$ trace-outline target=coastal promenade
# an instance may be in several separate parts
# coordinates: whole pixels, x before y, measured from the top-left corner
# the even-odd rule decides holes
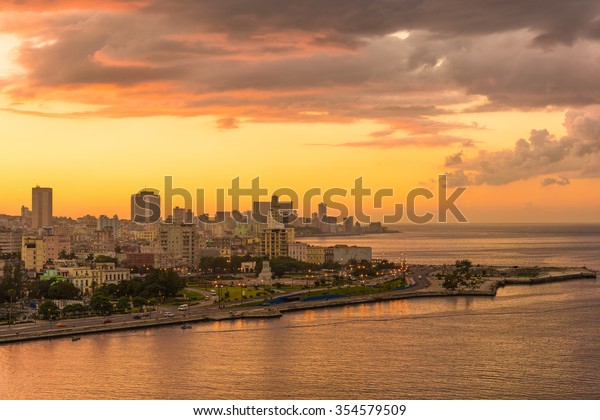
[[[266,307],[227,308],[201,307],[195,312],[179,314],[174,317],[161,317],[159,312],[151,319],[134,320],[129,316],[120,316],[115,323],[102,324],[102,318],[95,318],[96,322],[89,325],[76,325],[77,320],[68,320],[66,327],[58,328],[47,323],[29,324],[16,329],[4,327],[0,328],[0,344],[46,339],[78,337],[86,334],[111,332],[154,327],[172,326],[205,322],[218,322],[245,319],[268,319],[281,317],[286,312],[350,305],[365,304],[402,299],[453,296],[495,296],[498,288],[508,285],[528,285],[597,277],[596,272],[582,269],[568,269],[561,271],[549,271],[535,277],[487,277],[478,289],[447,290],[441,285],[442,281],[431,277],[410,279],[408,286],[389,292],[327,298],[318,300],[286,302]]]
[[[281,313],[293,311],[359,304],[414,298],[440,297],[451,296],[495,296],[499,288],[508,285],[529,285],[598,277],[595,271],[581,269],[545,273],[537,277],[494,277],[485,280],[478,289],[449,290],[444,288],[441,281],[437,279],[417,280],[410,286],[403,290],[384,293],[318,301],[306,301],[286,303],[277,306]]]
[[[276,308],[249,308],[244,310],[216,310],[210,313],[206,311],[189,315],[181,315],[174,317],[156,317],[152,319],[135,320],[122,318],[122,321],[103,324],[102,319],[98,318],[99,324],[87,325],[78,325],[72,320],[68,320],[67,326],[50,328],[50,326],[39,328],[32,324],[29,328],[25,327],[16,332],[5,327],[0,332],[0,344],[46,339],[78,337],[82,335],[97,333],[105,333],[118,331],[149,328],[154,327],[186,325],[202,322],[215,322],[228,320],[277,318],[283,316]]]

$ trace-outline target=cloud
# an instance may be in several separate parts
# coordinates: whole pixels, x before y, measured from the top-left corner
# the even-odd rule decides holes
[[[556,138],[546,130],[532,130],[528,139],[519,139],[512,150],[503,150],[491,152],[483,150],[475,157],[462,160],[455,171],[450,174],[454,184],[471,185],[478,185],[482,184],[499,185],[546,175],[565,173],[577,178],[600,177],[600,171],[594,169],[600,160],[600,113],[566,112],[564,125],[567,133],[564,137]],[[563,176],[559,179],[555,178],[547,178],[541,183],[545,186],[554,184],[563,185],[568,184],[568,179]]]
[[[523,29],[530,31],[533,44],[544,45],[560,43],[569,44],[579,37],[596,37],[598,23],[594,20],[599,11],[599,4],[593,0],[576,0],[568,2],[561,0],[545,0],[542,7],[536,0],[506,0],[501,2],[492,0],[458,0],[450,2],[443,0],[401,0],[397,1],[381,0],[340,0],[334,1],[306,0],[289,3],[276,0],[233,0],[221,2],[199,2],[194,0],[162,1],[154,0],[147,7],[148,11],[169,16],[181,24],[202,26],[211,31],[225,31],[232,36],[245,37],[277,31],[305,31],[322,38],[354,40],[413,30],[424,30],[441,35],[455,35],[459,34],[480,35]]]
[[[211,115],[219,119],[234,115],[247,121],[308,122],[347,122],[370,120],[410,135],[448,137],[448,131],[458,128],[478,130],[477,126],[450,122],[448,116],[463,111],[506,109],[541,109],[551,106],[574,107],[600,103],[599,6],[596,0],[547,0],[541,8],[538,1],[444,0],[345,0],[329,1],[231,0],[227,1],[159,0],[134,1],[16,0],[0,4],[0,32],[14,33],[23,41],[18,48],[18,65],[25,70],[21,74],[0,78],[1,93],[16,103],[55,101],[82,104],[90,115],[110,116],[177,115],[184,116]],[[390,36],[401,31],[406,37]]]
[[[446,147],[459,144],[463,144],[470,140],[464,138],[449,136],[443,136],[431,135],[429,136],[409,136],[397,138],[383,138],[372,140],[349,142],[338,144],[335,146],[342,147],[372,148],[385,149],[408,147]]]
[[[462,162],[462,157],[463,153],[462,151],[460,152],[446,157],[445,164],[446,167],[456,166],[461,164]]]
[[[370,133],[369,136],[376,138],[386,137],[396,132],[394,131],[396,130],[380,130],[382,131],[378,131]]]
[[[544,187],[552,185],[565,186],[570,184],[570,183],[569,179],[562,177],[560,178],[544,178],[540,184]]]
[[[235,129],[239,128],[238,123],[238,122],[235,118],[231,117],[225,117],[227,118],[222,118],[217,120],[217,127],[220,129]]]

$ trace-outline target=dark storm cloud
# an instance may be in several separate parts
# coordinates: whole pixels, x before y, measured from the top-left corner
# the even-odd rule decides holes
[[[226,32],[234,36],[247,36],[273,31],[297,30],[311,32],[334,34],[338,37],[354,38],[380,36],[403,30],[424,30],[442,35],[480,35],[522,29],[532,30],[532,41],[541,45],[559,43],[570,44],[577,38],[583,36],[595,37],[598,30],[597,16],[600,9],[598,2],[594,0],[433,0],[347,0],[329,1],[315,0],[293,1],[267,0],[235,0],[213,1],[179,0],[175,1],[152,1],[146,11],[163,14],[191,26],[202,26],[216,32]]]
[[[0,79],[0,86],[16,103],[23,97],[59,96],[65,90],[69,101],[95,105],[103,115],[211,115],[225,119],[233,115],[245,121],[348,122],[368,119],[383,124],[393,131],[404,131],[402,138],[421,138],[427,146],[432,138],[449,139],[447,131],[470,126],[451,121],[451,115],[465,110],[538,109],[550,106],[574,107],[600,103],[599,1],[433,0],[357,0],[331,1],[233,0],[213,1],[171,0],[78,2],[74,0],[0,2],[0,32],[14,33],[28,40],[20,47],[19,62],[25,71],[12,83]],[[129,90],[145,83],[157,88],[152,98],[133,97]],[[115,88],[110,98],[85,88],[105,85]],[[410,31],[398,37],[388,36],[399,31]],[[464,147],[473,145],[472,140],[464,139]],[[382,144],[365,142],[378,148]]]

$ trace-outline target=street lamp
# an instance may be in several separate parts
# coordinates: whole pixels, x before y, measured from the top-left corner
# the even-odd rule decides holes
[[[221,307],[222,298],[222,286],[220,280],[220,276],[217,276],[217,285],[219,293],[219,297],[218,306],[219,310],[222,306]]]
[[[240,285],[241,299],[241,306],[243,305],[244,293],[243,289],[244,285],[243,283],[238,284]]]

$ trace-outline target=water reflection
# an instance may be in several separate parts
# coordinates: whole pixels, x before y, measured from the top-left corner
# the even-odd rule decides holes
[[[0,346],[0,395],[8,399],[187,399],[400,398],[600,398],[600,286],[592,280],[527,287],[509,287],[501,290],[496,298],[440,298],[408,300],[290,313],[276,320],[243,320],[195,324],[191,330],[170,327],[84,337],[76,343],[69,339]]]

